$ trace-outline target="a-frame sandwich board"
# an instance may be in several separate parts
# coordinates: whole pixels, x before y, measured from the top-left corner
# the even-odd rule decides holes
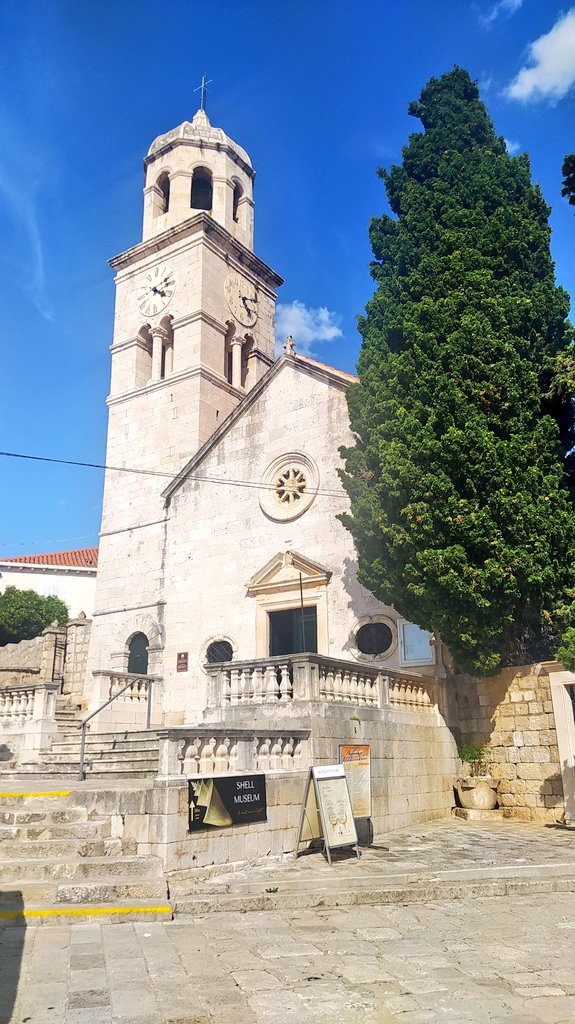
[[[356,857],[360,857],[357,834],[345,772],[342,764],[332,765],[312,766],[309,771],[302,806],[296,846],[296,856],[301,852],[300,845],[316,839],[322,839],[324,852],[331,866],[331,849],[349,846],[355,847]]]

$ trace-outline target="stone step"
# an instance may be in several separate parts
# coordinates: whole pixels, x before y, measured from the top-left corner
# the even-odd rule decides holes
[[[158,763],[157,759],[148,759],[135,763],[129,758],[125,763],[114,759],[108,760],[97,760],[95,768],[91,771],[91,759],[87,757],[84,768],[87,774],[95,776],[116,774],[126,778],[137,778],[144,775],[153,777],[157,772]],[[70,760],[63,762],[46,764],[34,763],[20,765],[18,769],[18,775],[33,777],[60,778],[77,778],[79,769],[79,760]]]
[[[105,838],[93,839],[73,837],[69,838],[37,839],[33,841],[25,839],[4,839],[0,847],[0,856],[5,864],[15,860],[31,859],[36,860],[46,859],[81,858],[99,858],[122,855],[121,840]]]
[[[101,878],[92,879],[88,881],[64,881],[52,880],[28,881],[4,884],[0,896],[0,910],[19,904],[46,904],[63,902],[68,904],[107,903],[124,900],[138,901],[143,900],[153,900],[159,902],[167,902],[168,896],[167,884],[163,877],[146,879],[134,878],[108,878],[103,874]]]
[[[37,859],[23,858],[17,861],[0,861],[0,883],[16,882],[20,885],[24,882],[53,879],[60,880],[78,880],[106,878],[110,880],[121,878],[127,879],[138,878],[146,879],[162,877],[161,861],[154,857],[123,856],[118,858],[101,857],[77,858],[53,858]]]
[[[158,752],[158,741],[142,739],[132,740],[121,739],[117,740],[99,740],[97,736],[87,739],[85,748],[87,752],[98,751],[121,751],[126,750]],[[58,740],[53,742],[49,751],[53,754],[58,753],[79,754],[79,742],[77,736],[75,740]]]
[[[409,884],[390,884],[389,880],[356,886],[341,878],[336,886],[330,887],[309,885],[302,879],[298,887],[282,890],[281,885],[269,887],[269,891],[239,893],[205,892],[187,896],[174,894],[172,881],[170,885],[171,900],[176,919],[222,912],[239,912],[244,913],[256,911],[272,912],[276,910],[331,909],[351,906],[402,905],[440,900],[454,900],[517,895],[525,896],[552,893],[575,892],[575,875],[547,877],[543,874],[538,877],[524,878],[502,877],[471,881],[447,881],[435,878]]]
[[[86,761],[94,761],[124,764],[125,763],[132,763],[137,766],[143,762],[158,763],[158,750],[120,750],[116,751],[92,749],[87,751],[85,755]],[[68,751],[63,753],[49,751],[41,755],[41,764],[48,766],[62,764],[79,764],[79,755],[78,751],[71,755]]]
[[[62,824],[55,824],[41,820],[35,823],[17,824],[0,824],[0,840],[42,841],[56,839],[65,839],[92,840],[109,838],[111,827],[109,818],[100,820],[79,821]],[[0,846],[0,855],[4,854],[4,847]]]
[[[43,822],[48,827],[55,825],[87,822],[88,816],[87,808],[81,807],[61,808],[61,806],[49,808],[43,805],[39,805],[35,802],[29,802],[23,809],[0,807],[0,825],[13,825],[21,827],[27,825],[40,827]],[[21,804],[25,801],[21,798],[16,798],[17,802]]]

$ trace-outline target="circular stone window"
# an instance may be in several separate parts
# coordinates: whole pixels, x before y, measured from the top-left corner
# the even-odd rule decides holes
[[[279,521],[288,521],[296,518],[305,512],[313,502],[319,485],[319,475],[316,464],[307,456],[301,453],[287,453],[274,460],[268,467],[263,477],[260,489],[260,505],[263,511],[269,518]]]
[[[386,659],[392,654],[397,645],[397,631],[395,623],[390,619],[382,617],[375,619],[363,620],[352,634],[351,643],[354,655],[357,659],[365,661],[374,661]]]

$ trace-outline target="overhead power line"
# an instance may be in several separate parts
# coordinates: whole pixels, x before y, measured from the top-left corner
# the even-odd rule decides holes
[[[104,470],[120,473],[146,475],[174,480],[179,473],[129,467],[118,467],[95,463],[60,459],[19,453],[0,451],[0,456],[24,460]],[[193,475],[189,477],[193,481],[240,487],[258,489],[266,488],[270,490],[275,490],[275,484],[266,485],[259,481],[249,481],[199,475]],[[340,491],[318,488],[314,494],[342,499],[346,496]]]

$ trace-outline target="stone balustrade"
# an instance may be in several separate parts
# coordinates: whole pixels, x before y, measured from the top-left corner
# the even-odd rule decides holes
[[[161,697],[160,688],[163,677],[110,670],[94,670],[95,687],[89,709],[91,714],[112,698],[112,702],[91,720],[90,732],[104,731],[108,728],[124,727],[129,728],[140,727],[144,728],[161,721]]]
[[[0,726],[16,726],[29,722],[55,718],[56,695],[60,688],[59,680],[29,685],[19,685],[5,688],[0,691]]]
[[[388,693],[389,705],[395,708],[416,711],[435,711],[437,707],[437,699],[435,693],[436,685],[434,679],[427,679],[423,682],[417,679],[394,676],[388,678]]]
[[[232,733],[222,728],[173,727],[157,730],[159,738],[159,780],[195,776],[208,776],[248,771],[283,772],[293,771],[308,767],[310,762],[309,731],[234,729]]]
[[[383,672],[377,667],[325,657],[321,655],[305,653],[280,657],[206,665],[208,677],[208,710],[222,710],[235,705],[290,704],[297,701],[314,701],[345,703],[376,709],[387,707],[415,711],[435,710],[436,706],[434,678],[408,674]]]

